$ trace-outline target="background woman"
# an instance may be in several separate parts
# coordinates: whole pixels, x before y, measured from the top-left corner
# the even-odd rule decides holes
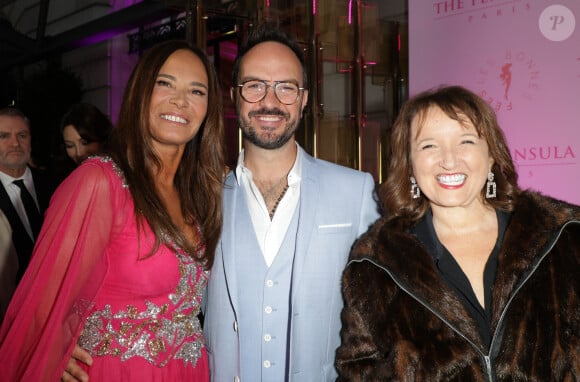
[[[336,353],[340,381],[578,381],[580,370],[580,208],[533,192],[520,190],[517,185],[517,175],[503,134],[489,105],[475,94],[460,87],[445,87],[420,94],[405,104],[393,128],[391,144],[392,154],[387,180],[380,188],[380,199],[386,215],[356,244],[343,276],[343,294],[345,301],[343,313],[342,343]]]
[[[89,352],[93,358],[91,367],[83,366],[92,381],[209,381],[207,357],[198,316],[202,296],[221,227],[221,195],[224,164],[222,140],[221,98],[217,78],[212,65],[200,49],[191,47],[185,42],[173,41],[160,44],[147,51],[135,68],[127,84],[119,118],[107,156],[86,160],[63,182],[53,197],[30,265],[13,298],[0,332],[0,381],[59,381],[76,343]]]
[[[52,163],[49,170],[54,180],[59,184],[83,161],[90,156],[98,154],[102,152],[110,136],[113,127],[111,122],[108,117],[95,106],[88,103],[78,103],[71,106],[61,119],[58,142],[60,142],[56,151],[53,155]]]
[[[108,140],[113,127],[108,117],[95,106],[88,103],[79,103],[71,106],[67,112],[63,117],[61,123],[61,132],[67,156],[77,165],[91,155],[99,154]]]

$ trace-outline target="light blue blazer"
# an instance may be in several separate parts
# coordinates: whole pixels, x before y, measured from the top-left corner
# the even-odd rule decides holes
[[[288,343],[288,381],[303,382],[316,382],[333,381],[338,377],[334,367],[335,351],[340,343],[340,313],[343,306],[340,285],[342,273],[353,243],[379,216],[374,194],[374,181],[370,175],[311,157],[299,147],[302,157],[301,187],[299,209],[300,214],[292,276],[290,333]],[[246,215],[237,212],[248,208],[244,197],[240,198],[243,188],[237,184],[234,171],[227,175],[223,194],[224,212],[224,224],[209,282],[205,302],[205,318],[204,329],[213,382],[260,382],[259,370],[240,364],[240,353],[248,350],[240,348],[238,325],[237,321],[239,309],[237,298],[240,291],[235,270],[235,258],[245,255],[246,249],[239,246],[232,239],[236,224],[252,224],[251,220],[239,223],[239,216]],[[261,320],[256,316],[257,326]]]

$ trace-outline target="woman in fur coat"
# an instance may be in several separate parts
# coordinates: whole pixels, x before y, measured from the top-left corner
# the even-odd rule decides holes
[[[343,276],[342,344],[337,351],[336,364],[341,381],[580,381],[580,207],[530,191],[522,191],[517,184],[517,176],[505,139],[492,109],[480,97],[461,87],[443,87],[419,94],[404,105],[392,131],[392,156],[387,180],[380,188],[380,198],[385,214],[355,245]]]

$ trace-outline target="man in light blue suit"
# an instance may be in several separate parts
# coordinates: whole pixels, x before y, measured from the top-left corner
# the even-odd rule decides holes
[[[374,182],[371,175],[312,158],[295,142],[295,134],[308,98],[307,78],[301,49],[280,30],[267,25],[255,28],[241,47],[234,63],[232,97],[235,102],[244,143],[236,168],[228,174],[224,189],[224,224],[207,290],[205,316],[205,335],[212,377],[214,382],[281,382],[286,381],[315,382],[334,381],[337,375],[334,366],[335,351],[340,343],[340,312],[343,305],[340,290],[340,279],[352,244],[378,216],[378,208],[373,196]]]

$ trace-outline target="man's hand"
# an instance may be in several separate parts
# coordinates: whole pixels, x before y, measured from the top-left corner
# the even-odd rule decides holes
[[[86,350],[82,349],[79,345],[75,345],[71,358],[68,362],[65,371],[63,372],[62,381],[65,382],[76,382],[80,381],[84,382],[88,382],[89,380],[88,376],[84,370],[79,366],[77,362],[81,362],[85,364],[90,366],[92,363],[92,358]]]

